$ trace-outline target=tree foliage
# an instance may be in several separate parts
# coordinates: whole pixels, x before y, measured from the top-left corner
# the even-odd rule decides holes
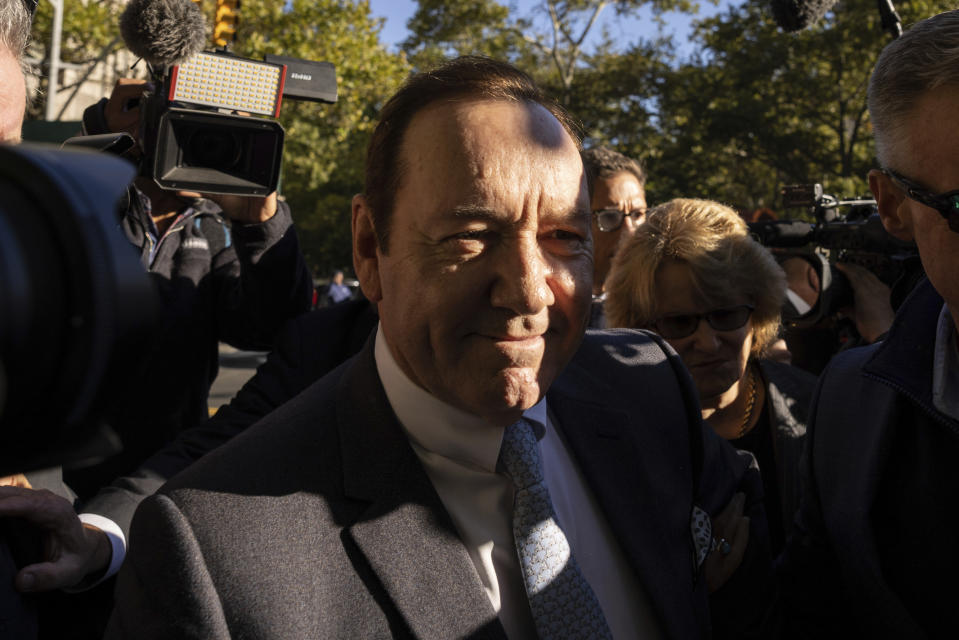
[[[693,10],[691,0],[543,0],[527,15],[520,15],[518,11],[493,0],[419,0],[418,9],[408,25],[412,35],[402,45],[414,65],[423,68],[452,55],[479,54],[508,60],[526,70],[544,86],[549,87],[563,104],[572,102],[577,75],[589,67],[585,60],[587,38],[594,33],[604,12],[628,13],[646,5],[658,13],[669,10]]]
[[[114,0],[95,2],[80,0],[63,0],[62,26],[60,46],[60,60],[71,65],[76,65],[88,72],[108,54],[123,47],[117,18],[124,5]],[[54,10],[51,1],[41,0],[38,5],[34,19],[28,56],[39,62],[40,94],[28,107],[28,117],[37,118],[44,113],[54,20]],[[76,88],[72,85],[58,87],[62,92]],[[80,77],[85,79],[86,73],[82,73]]]
[[[646,162],[650,175],[648,187],[651,202],[678,196],[710,197],[744,208],[778,205],[781,184],[820,181],[831,191],[849,196],[866,192],[865,175],[873,164],[873,149],[866,106],[866,89],[871,68],[889,37],[882,29],[873,0],[840,0],[822,21],[798,33],[783,33],[774,23],[767,3],[750,0],[728,6],[722,13],[693,23],[694,55],[678,63],[671,39],[614,43],[606,36],[586,50],[584,36],[597,30],[596,16],[605,10],[629,15],[645,4],[658,16],[669,10],[696,11],[693,3],[666,0],[617,2],[609,0],[544,1],[538,7],[539,23],[535,13],[523,16],[493,0],[420,0],[419,10],[409,24],[412,34],[404,45],[414,63],[433,62],[444,54],[481,53],[510,59],[529,71],[583,122],[588,144],[607,144]],[[945,3],[926,0],[898,6],[905,25],[948,8]]]
[[[67,62],[81,64],[94,61],[100,54],[103,48],[114,42],[119,36],[117,17],[123,7],[122,3],[113,1],[93,2],[81,0],[63,0],[63,17],[60,59]],[[41,0],[38,5],[33,23],[32,38],[35,51],[41,59],[47,60],[53,28],[53,4],[45,0]]]
[[[873,64],[891,37],[882,30],[876,5],[870,0],[842,0],[817,24],[795,34],[784,33],[775,26],[765,4],[748,1],[697,23],[692,38],[700,44],[696,56],[664,75],[657,97],[658,146],[647,153],[651,171],[650,188],[652,199],[658,201],[681,195],[715,198],[746,209],[779,205],[779,191],[782,184],[820,182],[832,193],[849,196],[867,193],[866,174],[873,165],[874,150],[866,105],[866,89]],[[929,3],[915,3],[899,8],[906,24],[947,8]]]
[[[322,273],[351,265],[350,216],[350,198],[363,189],[363,171],[366,146],[380,107],[407,75],[409,68],[404,56],[388,53],[378,39],[383,20],[371,15],[368,1],[352,2],[345,0],[294,0],[285,3],[272,0],[243,0],[235,51],[244,56],[260,59],[268,53],[334,63],[339,91],[337,103],[328,105],[311,102],[285,102],[280,120],[286,131],[282,190],[292,207],[299,235],[309,262]]]

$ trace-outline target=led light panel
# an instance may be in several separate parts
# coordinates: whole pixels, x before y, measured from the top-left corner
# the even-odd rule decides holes
[[[174,67],[171,78],[169,100],[275,117],[279,115],[286,66],[210,53],[201,53],[182,64]]]

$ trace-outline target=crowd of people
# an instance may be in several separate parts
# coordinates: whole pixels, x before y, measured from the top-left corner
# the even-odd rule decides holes
[[[879,165],[868,177],[882,224],[893,237],[915,243],[926,274],[893,314],[888,288],[864,268],[842,266],[855,294],[848,316],[859,332],[858,346],[830,353],[824,370],[794,366],[783,338],[782,308],[806,312],[816,307],[819,281],[805,263],[780,264],[736,211],[713,200],[678,198],[647,208],[645,167],[610,148],[583,149],[574,118],[518,68],[492,59],[464,56],[410,77],[383,107],[368,148],[364,191],[351,202],[353,266],[363,295],[355,296],[335,272],[324,308],[303,313],[316,303],[287,206],[278,197],[216,197],[166,191],[138,177],[117,226],[138,252],[162,303],[160,326],[132,380],[138,392],[108,417],[124,444],[123,452],[93,468],[69,473],[29,469],[1,480],[0,519],[25,521],[45,551],[39,562],[13,566],[0,538],[2,621],[8,637],[203,638],[427,637],[432,638],[708,638],[951,637],[959,631],[952,573],[959,568],[959,472],[953,462],[959,453],[959,165],[950,142],[959,140],[959,10],[924,19],[883,49],[869,83],[868,100]],[[26,94],[21,64],[30,28],[29,2],[0,0],[0,141],[18,143]],[[206,420],[219,340],[247,348],[272,348],[266,361],[230,402]],[[111,131],[137,131],[135,109],[123,109],[139,85],[123,81],[91,120]]]

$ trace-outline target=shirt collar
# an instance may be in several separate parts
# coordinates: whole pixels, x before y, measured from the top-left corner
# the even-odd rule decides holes
[[[799,315],[803,315],[809,312],[812,308],[810,304],[803,299],[791,289],[787,288],[786,291],[786,295],[788,299],[792,304]]]
[[[412,442],[424,450],[494,473],[505,429],[494,425],[477,416],[445,403],[411,381],[396,362],[391,353],[380,325],[375,335],[374,358],[378,373],[390,404],[399,422]],[[545,433],[547,406],[544,398],[522,415],[532,423],[538,439]]]

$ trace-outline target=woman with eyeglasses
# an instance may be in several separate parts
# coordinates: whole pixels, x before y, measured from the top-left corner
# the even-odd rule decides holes
[[[766,508],[774,554],[781,550],[798,502],[800,487],[798,471],[809,403],[817,379],[813,375],[789,365],[764,359],[765,353],[777,337],[780,325],[780,310],[785,294],[785,275],[770,253],[750,236],[747,225],[738,214],[726,206],[708,200],[676,199],[649,210],[646,222],[622,246],[614,259],[607,284],[606,312],[611,327],[647,328],[661,335],[677,352],[689,371],[699,394],[703,418],[717,433],[738,448],[752,452],[759,464],[766,495]]]

